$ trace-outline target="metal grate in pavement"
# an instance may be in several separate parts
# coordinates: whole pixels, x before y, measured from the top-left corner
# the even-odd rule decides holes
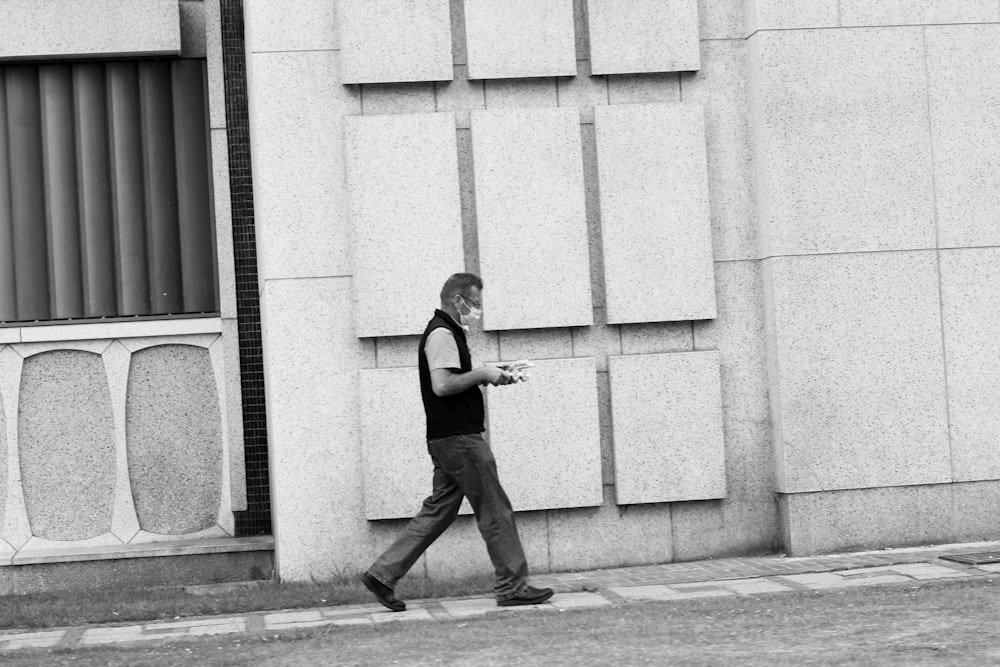
[[[993,563],[1000,563],[1000,551],[989,551],[987,552],[982,552],[963,554],[951,554],[939,556],[942,559],[965,564],[974,565]]]

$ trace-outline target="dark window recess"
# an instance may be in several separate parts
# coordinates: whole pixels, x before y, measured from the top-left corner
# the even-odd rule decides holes
[[[267,428],[262,353],[251,161],[242,0],[221,0],[221,18],[226,114],[232,210],[235,275],[244,431],[244,442],[247,495],[247,511],[234,512],[237,536],[271,534]]]
[[[62,64],[19,64],[0,67],[0,323],[218,312],[218,289],[209,155],[205,61],[184,59]]]

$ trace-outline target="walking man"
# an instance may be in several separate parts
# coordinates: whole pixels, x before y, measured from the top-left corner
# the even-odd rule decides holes
[[[361,576],[361,580],[382,605],[394,611],[405,611],[406,603],[395,598],[394,590],[397,582],[412,566],[420,556],[455,520],[464,496],[469,500],[496,573],[495,595],[499,606],[529,605],[545,602],[554,594],[550,588],[535,588],[527,584],[528,569],[509,500],[499,481],[496,463],[488,443],[484,438],[484,402],[480,385],[505,385],[517,381],[510,373],[493,366],[473,367],[465,333],[481,318],[481,279],[472,273],[457,273],[448,278],[441,291],[441,305],[428,324],[419,342],[418,355],[420,387],[426,418],[428,450],[434,466],[432,493],[398,538]]]

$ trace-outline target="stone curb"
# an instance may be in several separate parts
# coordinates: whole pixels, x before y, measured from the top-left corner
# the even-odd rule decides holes
[[[594,608],[643,600],[677,601],[710,597],[749,596],[809,590],[824,590],[888,584],[977,577],[1000,573],[1000,564],[967,565],[941,560],[941,555],[1000,550],[1000,542],[994,542],[791,558],[776,556],[735,558],[532,576],[533,585],[553,587],[557,593],[547,604],[519,607],[497,607],[492,597],[410,601],[406,612],[392,613],[377,604],[258,612],[122,625],[99,625],[26,632],[12,631],[0,634],[0,652],[32,648],[63,648],[158,641],[199,636],[270,632],[327,626],[372,625],[391,622],[448,621],[531,610],[557,612],[574,609]]]

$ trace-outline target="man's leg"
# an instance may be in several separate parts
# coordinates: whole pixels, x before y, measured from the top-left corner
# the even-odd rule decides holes
[[[367,571],[370,575],[384,585],[393,589],[400,578],[406,574],[420,556],[453,522],[459,510],[463,497],[462,491],[456,481],[439,463],[429,443],[429,449],[434,466],[432,495],[425,500],[420,511],[407,525],[400,536],[375,562]]]
[[[528,568],[508,497],[501,486],[494,457],[486,440],[479,434],[458,436],[458,441],[445,452],[443,447],[432,444],[432,451],[447,472],[456,478],[476,515],[479,529],[485,541],[496,575],[495,593],[498,601],[515,597],[527,587]]]

